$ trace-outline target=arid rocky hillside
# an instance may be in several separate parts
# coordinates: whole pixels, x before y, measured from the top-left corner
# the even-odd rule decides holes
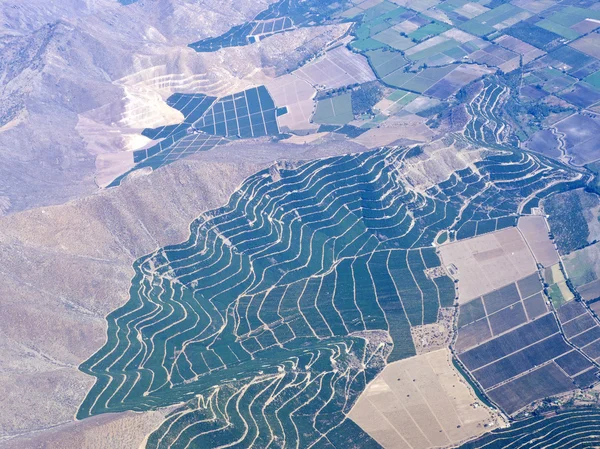
[[[165,167],[148,175],[140,172],[116,189],[107,190],[61,205],[37,208],[0,218],[0,256],[4,262],[0,272],[4,280],[0,286],[0,359],[11,361],[0,366],[0,392],[7,406],[0,409],[0,447],[59,447],[102,448],[133,447],[131,437],[142,438],[161,422],[162,412],[139,415],[117,414],[76,422],[72,419],[94,380],[77,369],[80,364],[103,345],[106,338],[106,315],[127,300],[135,259],[161,246],[177,243],[187,238],[191,221],[202,212],[223,205],[244,178],[272,164],[274,160],[303,160],[365,150],[357,145],[331,141],[327,146],[256,144],[235,144],[210,151]],[[112,440],[114,433],[124,430],[131,438]]]
[[[96,158],[102,154],[119,152],[141,145],[139,132],[145,127],[168,124],[178,117],[176,112],[165,105],[164,100],[175,91],[198,92],[226,95],[286,70],[346,30],[346,26],[307,28],[271,39],[244,52],[234,48],[208,54],[198,54],[186,45],[205,36],[217,35],[233,25],[244,22],[266,7],[266,1],[251,2],[175,1],[139,2],[124,6],[113,0],[93,2],[52,2],[43,6],[32,0],[21,1],[9,0],[0,4],[0,207],[0,215],[33,207],[61,203],[96,190]]]

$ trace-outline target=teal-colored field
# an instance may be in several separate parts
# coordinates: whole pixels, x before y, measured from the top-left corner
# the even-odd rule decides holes
[[[140,411],[183,403],[148,439],[147,448],[206,448],[238,442],[238,447],[265,447],[285,440],[285,447],[316,447],[346,428],[365,448],[375,443],[344,417],[358,396],[386,364],[415,354],[410,327],[436,322],[439,308],[454,305],[454,284],[449,277],[428,278],[426,269],[441,265],[432,245],[440,231],[474,224],[508,222],[526,196],[557,181],[552,171],[543,170],[544,162],[523,153],[501,152],[475,164],[477,172],[468,168],[455,172],[445,181],[420,193],[398,182],[397,171],[402,165],[407,151],[386,149],[307,162],[293,169],[279,168],[276,178],[266,169],[247,179],[224,207],[204,213],[192,223],[190,238],[181,244],[159,249],[135,262],[129,302],[109,315],[107,344],[80,367],[97,381],[80,408],[78,417],[129,410]]]
[[[318,124],[341,125],[345,125],[354,119],[352,108],[351,92],[330,98],[326,98],[318,101],[315,112],[313,116],[313,122]]]

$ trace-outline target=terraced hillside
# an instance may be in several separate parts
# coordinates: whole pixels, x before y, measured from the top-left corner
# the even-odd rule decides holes
[[[493,449],[540,448],[554,449],[563,448],[582,448],[597,447],[600,442],[598,418],[600,418],[600,410],[593,408],[561,412],[549,417],[539,416],[530,418],[526,420],[517,422],[508,429],[497,430],[475,441],[463,445],[460,449],[471,449],[482,448]]]
[[[227,443],[239,447],[263,447],[276,444],[285,447],[344,447],[349,438],[358,448],[376,443],[344,417],[366,385],[389,362],[415,354],[410,328],[437,321],[439,308],[454,304],[455,288],[449,277],[426,274],[441,264],[432,245],[439,231],[514,215],[521,203],[536,192],[574,177],[568,170],[548,170],[542,160],[521,154],[486,152],[485,159],[428,188],[407,181],[407,168],[415,163],[402,148],[381,150],[318,160],[291,167],[283,163],[249,177],[222,208],[205,213],[192,223],[190,237],[185,243],[160,249],[136,261],[129,302],[109,315],[107,344],[80,367],[97,381],[79,410],[78,417],[125,410],[144,410],[186,402],[149,438],[147,447],[212,447]]]
[[[167,104],[183,114],[185,120],[178,124],[144,129],[142,135],[159,143],[147,148],[141,149],[133,152],[134,167],[114,180],[109,186],[117,186],[130,172],[146,167],[157,168],[201,151],[205,151],[228,142],[232,139],[241,138],[252,138],[280,134],[276,118],[277,109],[270,95],[264,86],[260,86],[220,98],[199,94],[175,93],[167,99]]]
[[[190,44],[190,47],[199,52],[209,52],[216,51],[222,48],[244,46],[258,42],[262,39],[300,27],[317,25],[326,22],[331,14],[341,9],[348,1],[334,2],[330,0],[310,0],[306,1],[292,0],[279,0],[260,13],[251,21],[235,26],[220,36],[207,38]]]

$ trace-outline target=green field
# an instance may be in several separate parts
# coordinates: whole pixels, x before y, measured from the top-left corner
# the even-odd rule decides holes
[[[564,180],[538,160],[519,152],[490,153],[485,159],[450,175],[448,179],[419,193],[398,182],[396,162],[409,155],[406,149],[385,149],[305,162],[294,167],[279,169],[276,177],[268,168],[248,178],[223,207],[202,214],[192,224],[188,241],[159,249],[136,261],[128,303],[108,315],[108,337],[105,346],[81,365],[81,370],[97,380],[80,408],[78,418],[110,412],[140,411],[180,404],[148,439],[147,448],[175,447],[210,447],[239,441],[242,448],[257,440],[263,448],[276,438],[306,448],[323,437],[339,438],[329,431],[346,427],[345,415],[365,386],[386,364],[415,354],[410,327],[436,322],[439,308],[454,305],[455,285],[448,276],[430,278],[425,271],[441,264],[432,245],[440,232],[474,226],[477,231],[488,232],[511,223],[520,204],[534,192]],[[360,429],[349,427],[356,441],[370,441]],[[403,97],[401,92],[392,94],[399,102]]]
[[[593,86],[600,89],[600,71],[597,71],[590,75],[585,78],[584,81]]]
[[[353,120],[354,116],[352,112],[352,101],[350,92],[335,97],[318,100],[315,112],[313,116],[313,122],[321,124],[342,125],[346,124]]]

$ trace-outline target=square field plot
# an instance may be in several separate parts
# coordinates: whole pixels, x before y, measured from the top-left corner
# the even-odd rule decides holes
[[[351,95],[349,92],[332,98],[328,98],[318,101],[314,116],[313,117],[313,122],[320,124],[343,125],[348,123],[353,120],[354,116],[352,112]]]
[[[459,281],[459,302],[463,304],[474,298],[495,290],[525,277],[535,272],[537,268],[533,257],[523,238],[517,229],[512,227],[468,239],[459,241],[440,247],[441,255],[444,265],[456,267]]]
[[[488,392],[489,396],[509,414],[513,414],[535,400],[554,395],[575,389],[573,381],[553,362],[544,366]]]
[[[371,81],[375,81],[376,77],[369,65],[367,60],[364,56],[351,52],[345,47],[339,47],[327,52],[324,56],[313,62],[309,63],[293,72],[296,76],[307,81],[313,86],[320,86],[326,89],[338,88],[353,84],[360,84]]]
[[[600,34],[592,33],[569,44],[572,47],[584,53],[597,59],[600,59]]]
[[[238,136],[244,138],[260,137],[268,135],[278,135],[279,131],[276,118],[276,108],[272,98],[264,86],[260,86],[236,94],[221,98],[199,119],[194,124],[195,128],[208,134],[223,136]]]

